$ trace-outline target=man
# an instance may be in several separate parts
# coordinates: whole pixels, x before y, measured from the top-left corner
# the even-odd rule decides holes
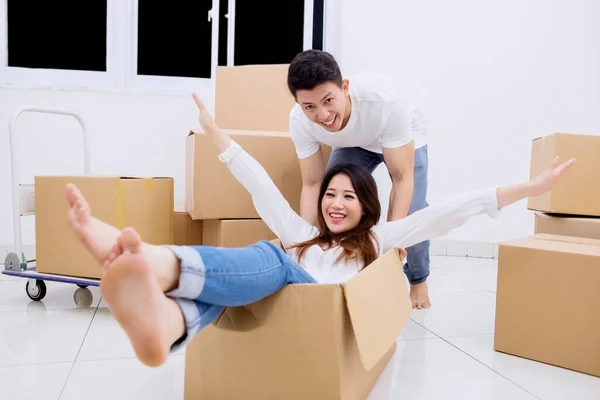
[[[402,104],[393,89],[393,83],[383,76],[373,73],[364,73],[348,79],[343,78],[336,60],[329,53],[316,50],[307,50],[297,55],[290,65],[288,75],[288,86],[297,103],[291,111],[289,128],[291,137],[295,145],[300,164],[303,182],[301,201],[301,214],[304,219],[316,225],[318,191],[326,170],[339,163],[355,163],[363,165],[372,172],[381,162],[385,163],[392,181],[388,215],[388,220],[397,220],[426,207],[428,155],[422,116],[416,108],[410,108]],[[403,268],[411,285],[410,296],[414,308],[421,309],[431,307],[426,280],[429,275],[429,240],[406,249],[407,262]],[[321,142],[334,148],[327,166],[324,165],[320,146]]]

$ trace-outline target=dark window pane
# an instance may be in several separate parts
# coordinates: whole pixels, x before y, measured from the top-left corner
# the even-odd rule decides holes
[[[314,0],[313,15],[313,39],[312,48],[318,50],[323,50],[324,26],[324,0]]]
[[[235,50],[234,65],[261,64],[283,64],[291,62],[295,55],[303,50],[304,6],[304,0],[263,0],[259,1],[237,0],[235,14]]]
[[[138,19],[138,56],[137,71],[138,75],[173,76],[199,78],[211,78],[211,36],[212,22],[208,21],[208,13],[212,6],[212,0],[163,1],[139,0]]]
[[[107,0],[88,0],[84,1],[68,0],[53,1],[43,0],[7,0],[8,42],[8,66],[16,67],[95,71],[106,71]]]
[[[228,14],[228,10],[229,0],[220,0],[219,7],[220,8],[219,31],[218,66],[227,66],[227,55],[228,25],[228,18],[225,16]]]

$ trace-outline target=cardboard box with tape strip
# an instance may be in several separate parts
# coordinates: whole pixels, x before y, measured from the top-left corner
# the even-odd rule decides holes
[[[600,292],[600,240],[545,234],[536,234],[530,237],[507,241],[500,244],[499,249],[494,350],[600,377]]]
[[[186,201],[186,211],[195,219],[255,219],[259,218],[249,193],[236,179],[226,165],[218,159],[219,152],[210,138],[201,132],[191,131],[187,138],[186,145],[185,195]],[[294,145],[286,132],[266,132],[231,130],[223,130],[245,150],[260,163],[293,209],[299,214],[302,183],[301,172]],[[321,146],[325,166],[331,152],[330,146]]]
[[[85,250],[77,240],[68,223],[67,216],[68,206],[65,199],[65,187],[67,183],[73,183],[80,189],[91,207],[93,216],[111,225],[121,229],[129,225],[138,231],[145,242],[156,244],[167,244],[173,242],[174,183],[173,178],[134,178],[91,176],[35,176],[35,193],[36,267],[39,272],[80,277],[101,278],[101,271],[95,260]]]
[[[185,399],[278,399],[295,400],[318,399],[365,400],[394,353],[397,339],[412,311],[405,276],[397,252],[391,250],[344,284],[317,284],[289,285],[275,294],[249,306],[228,308],[216,322],[203,330],[186,346]]]

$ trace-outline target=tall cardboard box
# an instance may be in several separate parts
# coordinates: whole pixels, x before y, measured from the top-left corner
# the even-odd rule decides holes
[[[176,203],[173,215],[173,235],[174,239],[173,244],[178,245],[186,245],[188,246],[201,245],[202,241],[203,221],[199,220],[193,220],[185,210],[185,203]]]
[[[532,179],[550,166],[555,157],[559,156],[563,162],[573,157],[577,157],[577,164],[571,168],[565,176],[556,184],[552,190],[541,196],[528,198],[528,209],[549,213],[553,213],[588,216],[600,216],[600,179],[598,179],[600,172],[600,136],[567,134],[558,133],[535,139],[532,143],[530,174]]]
[[[218,159],[219,151],[209,137],[203,133],[191,131],[186,141],[186,185],[185,189],[186,211],[195,219],[255,219],[259,218],[249,193],[236,179],[225,164]],[[223,130],[247,152],[260,163],[293,209],[299,213],[302,184],[301,172],[294,145],[286,132],[264,132],[233,130]],[[322,146],[324,162],[328,160],[331,149],[327,146]]]
[[[272,240],[277,239],[275,235],[261,219],[254,219],[250,220],[203,220],[203,244],[218,247],[241,247],[248,246],[262,240]]]
[[[76,238],[68,223],[67,215],[68,207],[65,198],[65,186],[69,183],[75,184],[86,198],[91,208],[94,217],[120,229],[130,226],[137,230],[144,241],[154,244],[172,244],[173,235],[174,182],[172,178],[149,178],[145,179],[114,177],[88,176],[35,176],[35,193],[36,267],[38,272],[89,278],[101,278],[101,270],[97,263]]]
[[[584,217],[586,218],[569,217],[536,213],[535,218],[535,222],[534,233],[544,233],[558,235],[578,237],[597,239],[600,239],[600,218]]]
[[[277,65],[222,66],[216,68],[215,91],[215,121],[221,129],[235,129],[288,132],[289,127],[289,114],[295,103],[294,99],[287,86],[287,76],[289,64]]]
[[[241,399],[254,400],[275,399],[298,400],[365,400],[395,351],[396,341],[410,315],[411,304],[401,262],[396,252],[391,250],[354,277],[342,284],[296,284],[287,286],[275,294],[249,306],[228,308],[216,322],[203,330],[186,346],[185,399]]]
[[[573,370],[593,375],[600,376],[600,274],[600,240],[543,234],[537,234],[530,237],[508,241],[499,245],[499,256],[494,350]]]

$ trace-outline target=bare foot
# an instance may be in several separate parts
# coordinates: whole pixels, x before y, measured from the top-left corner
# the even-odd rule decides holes
[[[185,322],[179,306],[171,299],[165,296],[160,284],[146,253],[143,249],[141,238],[132,228],[125,228],[123,232],[117,247],[122,253],[115,257],[106,270],[100,284],[100,288],[102,295],[116,319],[127,335],[139,360],[146,365],[153,367],[161,365],[167,360],[172,344],[185,333]]]
[[[70,208],[68,212],[69,221],[78,238],[89,252],[95,257],[97,261],[103,268],[107,268],[124,250],[123,237],[118,229],[103,222],[93,217],[89,206],[84,197],[75,185],[69,184],[66,188],[66,195]],[[142,243],[142,251],[150,263],[164,292],[172,290],[178,286],[180,267],[177,259],[171,251],[163,247]],[[140,236],[134,231],[136,236]]]
[[[427,309],[431,307],[431,303],[429,298],[427,281],[417,284],[410,284],[410,296],[412,303],[412,307],[418,309]]]
[[[100,265],[104,265],[107,258],[110,253],[114,243],[121,233],[119,230],[91,216],[91,211],[87,202],[77,187],[72,184],[68,184],[65,190],[66,198],[69,205],[68,218],[73,229],[77,237],[85,247],[96,259]]]

